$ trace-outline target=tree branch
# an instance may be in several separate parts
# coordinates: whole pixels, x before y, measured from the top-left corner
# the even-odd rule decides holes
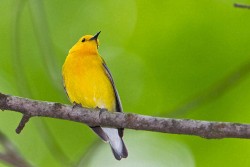
[[[127,113],[111,113],[101,109],[90,109],[78,107],[73,107],[68,105],[57,103],[40,101],[24,98],[2,94],[0,92],[0,109],[5,110],[12,110],[33,117],[37,116],[55,118],[83,123],[84,123],[90,126],[96,126],[100,125],[106,127],[112,127],[151,131],[178,134],[196,135],[205,138],[212,138],[216,139],[223,138],[250,138],[250,124],[244,124],[224,122],[214,122],[193,120],[183,119],[178,119],[155,117],[135,114]]]

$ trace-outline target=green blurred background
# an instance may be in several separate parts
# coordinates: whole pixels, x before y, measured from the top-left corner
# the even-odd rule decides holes
[[[106,61],[111,71],[121,98],[125,112],[129,112],[148,115],[218,121],[227,121],[245,123],[250,123],[250,62],[249,56],[250,26],[250,10],[232,7],[234,3],[250,3],[249,1],[204,0],[200,1],[190,0],[178,1],[132,0],[122,1],[110,0],[102,1],[76,0],[72,1],[60,0],[0,0],[0,92],[41,100],[69,103],[62,87],[61,68],[68,51],[80,37],[86,34],[94,34],[101,30],[99,52]],[[32,118],[20,135],[15,134],[15,129],[21,117],[20,113],[6,112],[0,112],[0,129],[18,149],[21,155],[34,166],[58,167],[79,166],[87,167],[98,166],[159,166],[184,167],[237,166],[248,167],[250,163],[250,140],[234,139],[209,140],[192,136],[164,134],[140,131],[126,130],[124,139],[129,151],[129,157],[119,162],[115,160],[107,144],[103,144],[87,126],[72,122],[45,118]],[[1,167],[7,165],[0,162]]]

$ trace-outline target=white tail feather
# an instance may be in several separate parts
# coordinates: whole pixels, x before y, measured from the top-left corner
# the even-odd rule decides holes
[[[112,128],[102,128],[106,135],[108,136],[110,145],[112,148],[112,149],[117,156],[118,156],[120,157],[115,157],[119,159],[127,157],[127,150],[124,144],[122,139],[119,135],[118,133],[118,129]]]

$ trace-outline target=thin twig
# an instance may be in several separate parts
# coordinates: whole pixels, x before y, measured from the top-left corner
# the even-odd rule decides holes
[[[17,128],[16,129],[16,133],[18,133],[18,134],[22,131],[25,126],[25,124],[29,121],[30,117],[29,115],[24,114]]]
[[[241,4],[235,3],[234,2],[234,7],[239,8],[241,8],[250,9],[250,5]]]
[[[28,114],[32,117],[36,116],[45,117],[55,118],[83,123],[84,123],[90,126],[95,126],[112,127],[123,128],[139,130],[143,130],[176,134],[182,134],[199,136],[205,138],[213,139],[228,138],[250,138],[250,124],[244,124],[224,122],[200,121],[196,120],[180,119],[165,118],[148,116],[128,113],[111,113],[104,110],[97,109],[79,108],[81,107],[74,108],[71,106],[58,103],[39,101],[24,98],[2,94],[0,94],[0,109],[11,110],[24,114]]]

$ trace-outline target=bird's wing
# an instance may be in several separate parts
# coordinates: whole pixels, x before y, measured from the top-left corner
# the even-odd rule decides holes
[[[121,103],[119,95],[114,83],[111,73],[108,68],[105,62],[103,62],[103,66],[108,77],[112,85],[113,89],[115,93],[116,103],[116,112],[123,112]]]
[[[105,70],[106,74],[108,77],[112,85],[113,89],[115,93],[116,105],[116,112],[123,112],[121,103],[119,95],[114,83],[111,73],[108,68],[105,62],[103,60],[103,63],[102,63]],[[124,128],[119,128],[118,131],[120,137],[123,137],[123,134]]]

